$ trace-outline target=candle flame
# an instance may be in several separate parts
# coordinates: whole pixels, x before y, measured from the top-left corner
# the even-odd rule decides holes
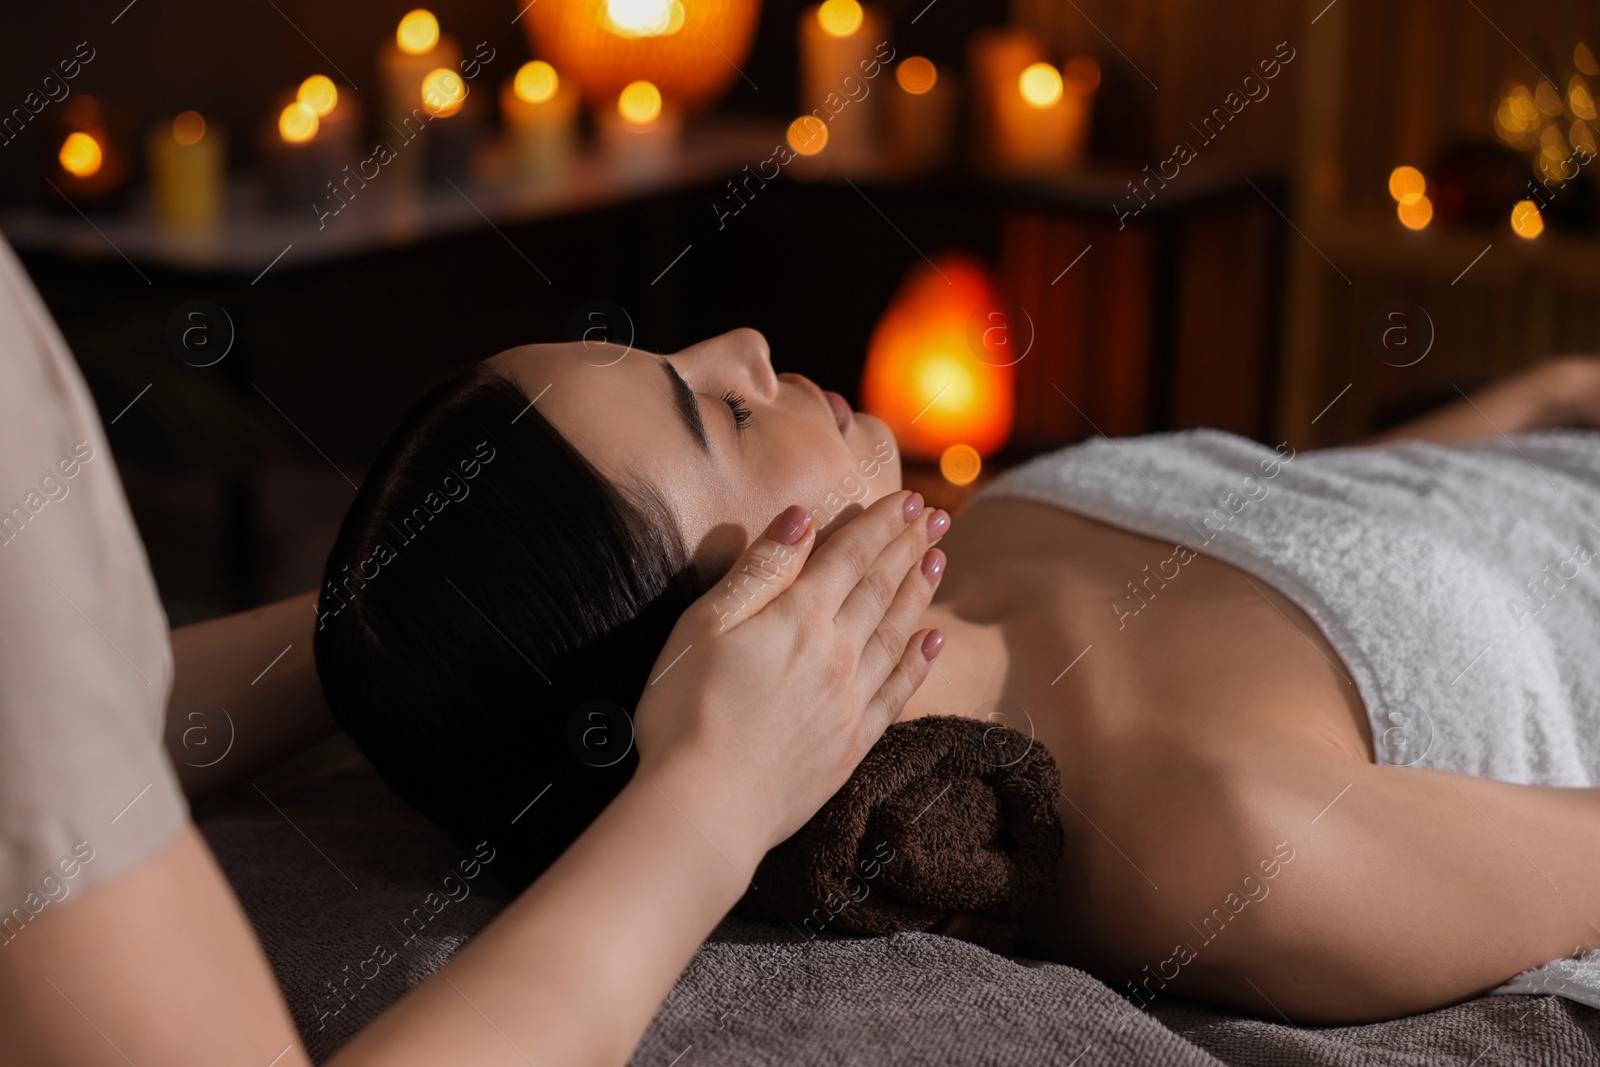
[[[186,146],[198,143],[205,136],[206,126],[204,118],[196,111],[190,110],[182,113],[175,118],[172,125],[173,138],[178,144]]]
[[[1518,236],[1530,240],[1540,235],[1545,227],[1537,205],[1532,200],[1521,200],[1513,208],[1511,214],[1511,226]]]
[[[332,80],[322,74],[315,74],[304,80],[297,91],[297,99],[312,108],[320,118],[326,117],[338,103],[338,91]]]
[[[421,55],[431,51],[439,40],[439,28],[437,20],[431,12],[425,9],[418,8],[407,13],[401,20],[397,28],[396,38],[399,48],[408,54]]]
[[[901,62],[896,71],[896,81],[904,91],[914,95],[921,95],[930,91],[937,82],[938,73],[935,65],[923,56],[911,56]]]
[[[467,93],[467,87],[459,75],[452,69],[441,67],[432,70],[425,75],[421,84],[421,97],[424,105],[434,117],[447,117],[455,114],[461,110]]]
[[[1019,90],[1025,101],[1033,107],[1043,109],[1055,105],[1060,99],[1063,93],[1063,81],[1060,73],[1048,63],[1040,62],[1029,66],[1020,75],[1018,83]]]
[[[864,11],[858,0],[825,0],[817,9],[817,19],[820,26],[827,34],[836,37],[847,37],[856,32],[864,20]]]
[[[547,62],[536,60],[522,65],[516,74],[513,85],[513,92],[522,101],[532,104],[544,103],[555,95],[559,87],[559,77],[554,67]]]
[[[661,94],[654,84],[645,80],[636,80],[625,87],[619,95],[617,106],[618,112],[625,121],[637,126],[646,126],[654,122],[659,116],[662,105]]]
[[[317,114],[309,105],[301,101],[297,100],[287,105],[280,115],[278,126],[281,137],[288,143],[302,143],[308,141],[316,135],[320,124]]]
[[[103,152],[100,144],[92,135],[78,130],[69,134],[63,142],[58,158],[63,169],[76,177],[85,178],[92,176],[100,170],[103,160]]]

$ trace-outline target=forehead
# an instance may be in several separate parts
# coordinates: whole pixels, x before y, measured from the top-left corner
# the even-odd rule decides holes
[[[707,474],[691,432],[676,411],[656,354],[612,344],[574,342],[521,346],[490,358],[490,367],[512,379],[546,419],[615,485],[645,482],[656,486],[679,515],[692,487]]]

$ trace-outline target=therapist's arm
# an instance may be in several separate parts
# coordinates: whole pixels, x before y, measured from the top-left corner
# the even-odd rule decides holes
[[[191,803],[237,784],[329,735],[336,728],[317,679],[312,652],[316,594],[311,592],[249,611],[175,629],[171,634],[174,662],[174,680],[167,713],[165,744],[179,779]]]
[[[902,510],[909,494],[895,492],[833,535],[808,564],[816,532],[809,522],[792,549],[761,538],[735,566],[764,580],[732,619],[715,611],[724,591],[715,589],[684,614],[663,653],[677,664],[641,701],[634,718],[641,763],[625,790],[545,874],[447,964],[326,1062],[331,1067],[622,1065],[703,937],[740,894],[763,852],[796,831],[839,787],[926,677],[939,642],[915,626],[937,583],[923,576],[927,523]],[[310,1063],[250,926],[198,831],[190,824],[152,861],[88,894],[48,906],[0,951],[0,1041],[7,1067],[119,1067],[127,1063],[195,1067],[229,1064],[304,1067]]]

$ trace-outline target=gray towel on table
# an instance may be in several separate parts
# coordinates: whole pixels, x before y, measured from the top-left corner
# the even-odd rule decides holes
[[[1347,666],[1366,706],[1378,763],[1439,769],[1522,784],[1593,786],[1600,784],[1600,463],[1600,432],[1574,429],[1546,431],[1452,447],[1416,441],[1298,453],[1287,443],[1275,449],[1223,431],[1204,429],[1120,439],[1098,438],[1035,458],[980,489],[973,499],[1016,496],[1047,503],[1220,558],[1279,590],[1313,619]],[[1600,1008],[1600,948],[1524,972],[1495,991],[1555,993]],[[1158,607],[1162,576],[1181,582],[1175,562],[1112,610],[1125,626],[1137,626],[1139,611]]]
[[[631,1061],[634,1067],[703,1067],[707,1065],[899,1065],[928,1067],[1157,1065],[1161,1067],[1324,1067],[1594,1063],[1600,1040],[1600,1013],[1555,997],[1483,997],[1428,1014],[1369,1026],[1308,1028],[1255,1019],[1176,998],[1158,998],[1142,1011],[1091,976],[1070,966],[1000,956],[960,940],[923,933],[864,938],[805,937],[786,927],[729,919],[699,950],[651,1025]],[[455,844],[394,798],[364,759],[355,758],[270,790],[272,805],[247,789],[236,803],[200,824],[255,927],[314,1060],[324,1061],[365,1023],[438,968],[506,903],[509,894],[494,882],[492,858],[467,879],[476,848]]]

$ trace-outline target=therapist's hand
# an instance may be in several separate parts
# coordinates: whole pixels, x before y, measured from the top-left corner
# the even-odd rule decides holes
[[[635,714],[634,730],[640,758],[637,776],[649,781],[668,770],[675,786],[703,790],[699,799],[738,807],[740,822],[763,852],[794,833],[838,790],[927,676],[944,638],[938,631],[912,629],[930,601],[944,567],[944,553],[930,547],[949,527],[947,514],[924,506],[919,494],[900,491],[882,498],[837,531],[814,554],[816,523],[799,505],[788,508],[744,553],[725,578],[681,616],[653,670]]]

